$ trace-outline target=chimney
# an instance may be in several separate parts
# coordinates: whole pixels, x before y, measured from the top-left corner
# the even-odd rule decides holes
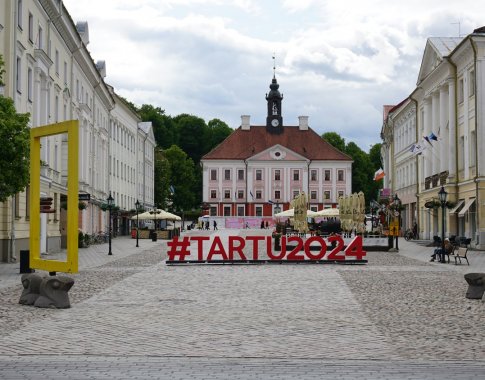
[[[299,121],[299,130],[308,130],[309,127],[308,122],[308,116],[300,116],[298,117]]]
[[[250,130],[250,115],[242,115],[241,118],[241,129],[244,130]]]
[[[102,78],[105,78],[106,76],[106,64],[104,60],[100,60],[96,62],[96,67]]]
[[[88,22],[86,21],[81,21],[76,23],[76,28],[81,38],[81,39],[85,46],[87,46],[89,43],[89,33]]]

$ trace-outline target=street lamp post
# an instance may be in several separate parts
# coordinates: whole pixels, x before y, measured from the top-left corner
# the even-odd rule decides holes
[[[138,200],[136,200],[135,204],[137,216],[137,221],[136,238],[136,247],[139,247],[139,220],[138,216],[139,212],[139,208],[140,204]]]
[[[445,209],[447,200],[447,196],[448,194],[445,190],[443,185],[438,193],[438,196],[441,203],[442,212],[442,216],[441,247],[441,255],[440,262],[444,263],[445,261]]]
[[[397,192],[394,197],[394,201],[396,206],[396,210],[395,215],[397,218],[397,222],[396,241],[396,249],[398,252],[399,248],[398,243],[400,227],[400,211],[401,201],[397,194]]]
[[[113,204],[114,199],[111,194],[111,192],[110,191],[109,196],[107,199],[109,212],[109,248],[108,255],[112,255],[111,237],[112,231],[111,233],[112,228],[111,221],[111,212]]]

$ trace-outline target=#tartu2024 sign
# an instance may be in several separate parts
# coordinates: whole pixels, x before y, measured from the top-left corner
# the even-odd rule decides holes
[[[201,263],[208,264],[241,263],[292,263],[296,262],[307,263],[328,263],[359,264],[368,262],[363,258],[367,255],[363,248],[361,236],[355,236],[346,247],[341,236],[335,235],[325,239],[319,236],[313,236],[305,239],[298,236],[281,237],[281,245],[279,250],[274,249],[274,242],[272,236],[229,236],[225,245],[219,236],[212,237],[206,236],[187,236],[183,237],[177,236],[167,243],[167,264],[178,264]],[[209,243],[212,238],[209,248],[204,247],[204,243]]]

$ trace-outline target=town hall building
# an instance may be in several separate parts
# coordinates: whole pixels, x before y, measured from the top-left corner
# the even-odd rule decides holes
[[[316,211],[336,206],[339,197],[351,194],[351,181],[352,159],[331,145],[309,127],[308,116],[299,116],[299,125],[285,125],[282,112],[282,95],[279,91],[279,85],[274,75],[270,87],[270,92],[266,94],[267,114],[265,125],[250,125],[250,116],[242,115],[241,125],[219,145],[202,157],[201,162],[203,174],[203,201],[208,207],[209,215],[216,217],[270,217],[279,212],[290,208],[290,201],[302,192],[308,195],[309,209]]]

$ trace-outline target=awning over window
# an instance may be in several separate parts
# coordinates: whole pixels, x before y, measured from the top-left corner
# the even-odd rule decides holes
[[[458,215],[459,217],[463,217],[470,207],[475,201],[475,199],[469,199],[465,204],[465,205],[459,213]]]
[[[462,205],[464,204],[464,200],[459,200],[453,209],[451,209],[449,213],[451,214],[455,214]]]

